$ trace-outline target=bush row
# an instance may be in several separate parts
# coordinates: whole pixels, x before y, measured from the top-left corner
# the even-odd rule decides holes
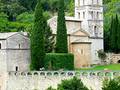
[[[47,53],[45,59],[45,69],[50,70],[61,70],[59,69],[68,70],[73,70],[74,68],[74,55],[69,53]]]

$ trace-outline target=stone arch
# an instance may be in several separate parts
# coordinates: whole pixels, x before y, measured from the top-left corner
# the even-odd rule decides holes
[[[68,72],[67,75],[69,76],[73,76],[75,74],[72,72]]]
[[[52,76],[52,72],[47,72],[47,76]]]
[[[117,63],[119,63],[120,65],[120,61],[119,59]]]
[[[34,72],[34,75],[39,75],[38,72]]]
[[[30,72],[27,73],[28,77],[29,76],[33,74]]]
[[[60,72],[61,76],[66,76],[66,72],[61,72],[61,74]]]

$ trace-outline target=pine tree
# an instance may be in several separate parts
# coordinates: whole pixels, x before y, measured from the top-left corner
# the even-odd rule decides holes
[[[44,39],[45,27],[46,23],[44,18],[43,15],[43,11],[41,6],[41,2],[42,1],[38,0],[38,2],[35,9],[35,15],[34,20],[35,18],[34,23],[34,27],[31,33],[31,68],[30,66],[31,70],[39,70],[40,68],[44,67],[44,62],[45,52],[44,43],[45,43]]]
[[[68,49],[67,36],[67,31],[65,21],[65,17],[64,8],[65,10],[64,5],[64,0],[59,0],[59,7],[58,12],[57,25],[57,31],[56,44],[56,52],[59,53],[68,53]]]

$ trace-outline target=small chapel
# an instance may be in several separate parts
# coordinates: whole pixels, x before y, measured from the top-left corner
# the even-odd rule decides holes
[[[75,12],[74,17],[65,16],[66,22],[67,32],[68,36],[68,40],[69,52],[73,53],[75,58],[74,60],[74,64],[75,68],[89,67],[92,64],[100,64],[100,60],[99,60],[97,51],[103,49],[103,4],[102,0],[75,0]],[[57,27],[57,16],[55,16],[49,20],[48,19],[48,23],[51,28],[53,34],[56,35]]]

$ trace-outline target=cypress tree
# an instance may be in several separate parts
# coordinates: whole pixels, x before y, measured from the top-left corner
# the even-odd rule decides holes
[[[117,27],[118,34],[117,32],[118,37],[118,41],[117,41],[119,53],[120,53],[120,21],[118,21],[118,29]]]
[[[38,0],[38,2],[35,9],[34,23],[34,27],[31,33],[31,68],[30,66],[31,70],[38,70],[43,67],[44,67],[44,63],[45,51],[45,47],[44,49],[45,45],[44,47],[45,40],[44,42],[45,25],[46,25],[45,22],[46,24],[44,17],[43,16],[43,12],[41,4],[41,0]]]
[[[116,26],[117,30],[117,48],[118,46],[117,50],[119,51],[116,52],[120,53],[120,22],[118,18],[118,15],[116,15],[116,20],[117,28]]]
[[[67,36],[67,31],[65,21],[65,17],[64,8],[65,10],[64,5],[64,0],[59,0],[59,5],[58,12],[57,25],[57,31],[56,44],[56,52],[59,53],[68,53],[68,49]]]
[[[113,16],[112,18],[111,27],[111,46],[112,52],[117,53],[117,33],[116,24],[116,20]]]
[[[45,52],[47,53],[51,53],[54,49],[54,41],[55,43],[54,36],[52,34],[52,32],[49,26],[46,26],[45,33]]]
[[[117,14],[114,18],[113,16],[112,19],[110,30],[110,43],[111,51],[115,53],[119,53],[120,51],[120,27],[119,29],[120,26]]]

